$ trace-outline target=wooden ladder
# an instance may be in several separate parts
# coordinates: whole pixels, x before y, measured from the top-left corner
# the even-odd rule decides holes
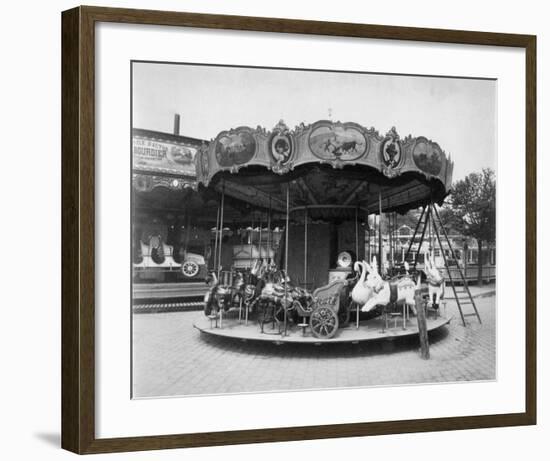
[[[481,325],[482,321],[480,315],[466,280],[462,269],[458,263],[455,253],[447,233],[444,227],[438,211],[433,204],[427,212],[430,213],[430,209],[434,211],[448,246],[453,260],[457,263],[456,267],[457,267],[462,283],[462,289],[458,289],[452,276],[442,243],[435,220],[432,215],[432,221],[434,225],[435,234],[437,238],[440,247],[444,262],[457,304],[463,325],[466,326],[466,317],[476,317]],[[474,312],[464,313],[463,306],[471,305]]]

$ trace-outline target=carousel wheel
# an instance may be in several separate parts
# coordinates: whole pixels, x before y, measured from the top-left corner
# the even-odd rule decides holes
[[[339,325],[338,316],[330,307],[318,307],[313,310],[310,319],[310,327],[314,336],[318,338],[329,339],[335,335]]]
[[[200,268],[198,264],[196,262],[187,260],[189,261],[186,261],[182,264],[181,269],[183,275],[188,278],[192,278],[196,276],[199,272]]]

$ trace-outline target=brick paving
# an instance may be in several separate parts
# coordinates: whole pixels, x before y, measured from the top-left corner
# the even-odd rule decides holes
[[[244,342],[203,335],[193,327],[193,321],[203,312],[176,312],[134,315],[134,397],[141,397],[273,391],[381,385],[390,385],[481,380],[494,380],[496,375],[495,298],[494,295],[475,300],[484,324],[478,324],[476,317],[468,317],[468,327],[462,326],[455,303],[448,300],[447,313],[455,316],[451,324],[430,335],[430,360],[419,359],[418,338],[406,338],[396,341],[384,341],[353,344],[339,344],[319,346]]]

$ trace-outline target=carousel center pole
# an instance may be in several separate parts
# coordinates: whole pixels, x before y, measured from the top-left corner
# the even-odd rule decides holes
[[[288,301],[287,297],[288,289],[288,285],[287,281],[288,277],[288,255],[289,233],[289,196],[290,184],[287,184],[286,197],[286,214],[285,237],[285,254],[284,293],[284,323],[283,336],[287,336],[287,317]]]

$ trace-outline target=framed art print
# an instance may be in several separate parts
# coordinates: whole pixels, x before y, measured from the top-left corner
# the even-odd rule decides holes
[[[90,7],[77,7],[62,14],[62,179],[63,183],[62,446],[79,454],[536,424],[536,163],[536,37],[523,35]]]

